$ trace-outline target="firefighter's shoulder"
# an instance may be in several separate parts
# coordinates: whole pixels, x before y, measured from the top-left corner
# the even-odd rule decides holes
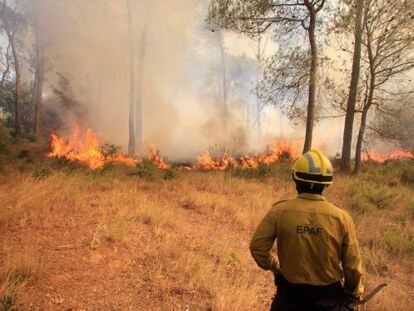
[[[328,202],[332,205],[338,210],[342,213],[346,215],[347,216],[352,217],[352,214],[350,210],[344,207],[343,207],[331,202]]]
[[[276,202],[272,204],[272,208],[278,207],[283,203],[289,201],[288,199],[284,199],[286,200],[281,200]]]

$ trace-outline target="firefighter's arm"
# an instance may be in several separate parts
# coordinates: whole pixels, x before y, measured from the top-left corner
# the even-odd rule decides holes
[[[346,220],[344,226],[345,230],[345,234],[344,239],[342,245],[342,264],[344,273],[345,289],[349,294],[357,298],[361,297],[364,291],[364,287],[362,281],[363,273],[361,256],[355,230],[355,226],[351,217],[349,216]]]
[[[280,268],[278,263],[275,259],[270,253],[272,247],[276,238],[276,221],[273,209],[268,212],[259,225],[256,230],[251,241],[250,246],[250,250],[252,255],[258,266],[265,270],[270,270],[275,273],[280,273]]]

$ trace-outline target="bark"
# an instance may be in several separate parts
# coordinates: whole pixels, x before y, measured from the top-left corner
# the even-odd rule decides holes
[[[316,41],[315,33],[316,25],[316,12],[314,8],[310,6],[309,11],[310,17],[310,21],[308,29],[308,36],[311,49],[311,63],[309,85],[306,126],[305,143],[304,141],[303,153],[309,151],[312,147],[312,142],[314,123],[315,104],[316,98],[316,87],[318,75],[318,49]]]
[[[19,104],[20,95],[20,77],[21,75],[19,58],[17,52],[15,38],[10,26],[10,22],[8,18],[8,9],[7,0],[3,0],[3,17],[4,25],[11,47],[14,61],[15,73],[15,112],[14,133],[15,137],[20,134],[21,130],[20,103]]]
[[[367,48],[369,64],[370,76],[369,88],[368,99],[364,104],[360,127],[357,141],[357,145],[355,157],[355,162],[354,173],[356,174],[359,172],[361,164],[361,158],[362,148],[367,119],[368,114],[371,107],[373,103],[376,86],[376,72],[375,59],[372,46],[372,33],[368,32],[367,37]]]
[[[225,54],[224,40],[224,36],[222,31],[220,31],[219,34],[219,43],[221,59],[222,81],[222,106],[223,120],[223,124],[225,131],[227,131],[228,125],[228,98],[227,77],[227,72]]]
[[[342,154],[341,161],[341,170],[346,171],[350,171],[353,128],[356,102],[357,98],[357,93],[360,71],[361,51],[363,29],[362,20],[364,4],[364,0],[356,0],[357,7],[356,8],[356,12],[354,36],[354,43],[353,61],[350,85],[347,106],[343,136]]]
[[[38,141],[40,137],[41,127],[40,129],[41,123],[42,95],[43,95],[44,70],[44,50],[41,41],[39,25],[39,20],[37,20],[36,29],[36,77],[35,81],[36,85],[36,92],[34,120],[34,136],[36,141]]]
[[[146,50],[148,27],[146,18],[141,31],[140,39],[139,62],[139,66],[137,74],[137,88],[138,86],[136,97],[137,95],[136,102],[136,118],[135,122],[136,130],[135,139],[136,137],[136,146],[140,152],[142,148],[142,139],[143,123],[142,117],[143,95],[143,85],[144,81],[143,77],[145,69]]]
[[[355,164],[354,173],[357,174],[359,173],[361,165],[362,149],[363,142],[366,125],[367,121],[368,109],[364,109],[362,113],[360,126],[358,135],[357,140],[357,142],[355,154]]]
[[[130,0],[125,0],[126,8],[127,21],[128,33],[128,40],[129,62],[129,78],[130,86],[129,93],[130,91],[129,102],[129,133],[128,154],[131,156],[135,155],[136,148],[135,143],[135,109],[136,103],[135,80],[136,77],[135,72],[135,64],[133,52],[134,50],[133,38],[132,29],[132,22],[131,11]]]
[[[262,110],[260,98],[256,95],[256,118],[258,133],[257,133],[259,141],[261,139],[262,135],[262,124],[261,112]],[[262,59],[261,52],[261,40],[260,36],[258,40],[257,59],[258,68],[257,71],[256,84],[258,85],[260,81],[262,74],[262,68],[261,57]]]

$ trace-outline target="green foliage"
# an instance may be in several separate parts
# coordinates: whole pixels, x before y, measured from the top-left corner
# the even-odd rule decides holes
[[[391,208],[398,201],[399,195],[398,189],[392,188],[388,186],[381,185],[367,181],[363,181],[362,183],[355,184],[353,190],[350,204],[352,208],[362,213],[365,213],[373,211],[377,209],[384,209]]]
[[[154,162],[146,158],[137,164],[137,175],[142,178],[152,179],[158,177],[159,173],[159,169],[158,168]]]
[[[400,183],[408,185],[414,185],[414,161],[409,159],[404,160],[389,160],[384,163],[367,163],[364,168],[364,180],[374,182],[380,184],[386,184],[390,186],[396,186],[400,184]]]
[[[290,166],[287,162],[283,161],[279,161],[279,162],[271,164],[260,164],[258,168],[230,168],[229,170],[234,177],[250,179],[261,179],[267,177],[276,177],[285,180],[290,180],[291,176],[290,171]]]
[[[174,167],[167,169],[159,169],[157,165],[152,161],[149,159],[145,158],[140,162],[138,163],[136,167],[137,167],[136,175],[139,177],[144,179],[153,181],[162,179],[169,180],[176,178],[179,176],[179,172],[178,168]]]
[[[33,122],[32,107],[32,97],[31,90],[32,86],[26,83],[22,83],[20,89],[20,95],[19,99],[20,105],[20,115],[22,128],[21,137],[28,138],[32,137]],[[4,125],[10,129],[12,129],[14,125],[15,107],[15,82],[10,80],[5,82],[4,84],[0,89],[0,107],[3,112],[3,119]]]
[[[414,186],[414,161],[407,161],[407,165],[403,166],[401,174],[401,181],[406,184]]]
[[[9,145],[10,145],[11,141],[10,131],[9,128],[8,128],[0,122],[0,154],[2,154],[7,153]]]
[[[73,161],[68,159],[64,157],[56,157],[49,159],[51,168],[54,169],[69,171],[84,170],[88,169],[87,165],[77,161]]]
[[[382,232],[381,243],[390,255],[394,257],[410,257],[414,255],[414,241],[413,239],[398,233],[393,230],[386,230]]]

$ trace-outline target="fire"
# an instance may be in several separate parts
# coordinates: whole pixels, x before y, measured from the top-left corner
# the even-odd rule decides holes
[[[52,139],[51,143],[52,151],[47,155],[50,157],[64,157],[70,160],[75,160],[87,164],[90,168],[95,169],[101,167],[105,164],[105,157],[99,149],[99,141],[91,129],[87,129],[85,137],[80,137],[80,129],[77,125],[71,137],[59,137],[55,134],[51,134]]]
[[[87,165],[92,169],[98,169],[109,163],[121,163],[133,166],[141,160],[112,152],[106,152],[100,147],[100,143],[96,135],[91,129],[87,129],[86,134],[81,137],[79,125],[74,130],[73,134],[69,137],[64,136],[60,137],[55,134],[51,134],[51,152],[47,155],[50,157],[63,157],[72,161],[78,161]],[[239,158],[235,158],[225,152],[222,155],[214,156],[208,151],[199,156],[195,164],[182,166],[181,168],[187,170],[201,169],[202,170],[225,170],[232,167],[239,168],[251,168],[256,169],[262,164],[270,164],[282,159],[293,161],[299,154],[299,148],[286,140],[278,140],[268,147],[267,151],[256,154],[247,154]],[[164,160],[153,144],[149,150],[148,158],[161,169],[168,169],[172,166]]]
[[[165,163],[164,159],[160,156],[158,149],[157,151],[154,145],[152,145],[150,149],[150,160],[154,162],[160,169],[169,169],[171,166],[169,164]]]
[[[231,167],[240,168],[251,168],[255,169],[264,164],[271,164],[281,159],[292,161],[299,155],[298,147],[286,140],[279,140],[272,143],[268,150],[264,152],[252,155],[247,154],[237,159],[233,158],[229,154],[225,153],[221,156],[217,157],[213,157],[209,151],[206,151],[203,155],[199,156],[194,166],[195,169],[212,170],[225,170]]]
[[[193,167],[193,168],[197,169],[210,170],[225,170],[231,167],[233,167],[237,165],[237,164],[236,160],[226,153],[219,157],[215,158],[211,155],[209,151],[207,151],[197,158],[197,161]]]
[[[363,155],[362,158],[363,161],[370,161],[382,163],[386,161],[387,160],[392,160],[411,159],[409,158],[414,159],[414,154],[408,151],[400,150],[396,150],[394,151],[388,155],[381,155],[373,151]]]
[[[80,134],[80,130],[79,126],[76,126],[71,137],[66,137],[64,136],[60,137],[53,133],[51,135],[51,151],[48,155],[48,157],[62,157],[72,161],[78,161],[87,165],[92,169],[98,169],[109,163],[121,163],[132,166],[138,163],[138,160],[121,154],[117,154],[105,155],[100,148],[100,143],[96,135],[91,129],[87,129],[86,134],[82,137]],[[165,163],[163,159],[156,150],[154,145],[152,146],[149,153],[150,159],[161,169],[166,169],[170,167],[169,165]]]

